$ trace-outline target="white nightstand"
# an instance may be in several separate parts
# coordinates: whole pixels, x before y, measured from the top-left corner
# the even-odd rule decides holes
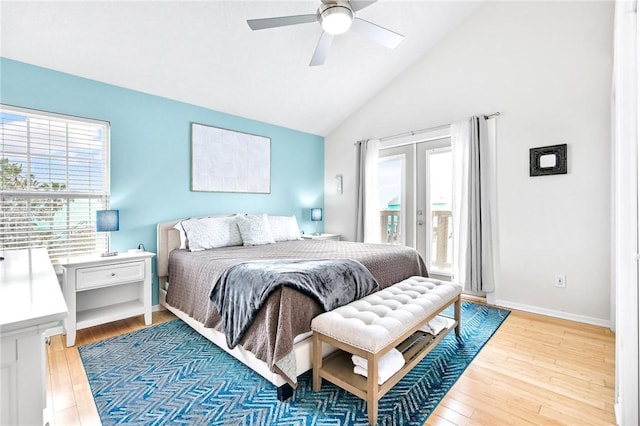
[[[73,258],[60,262],[63,269],[63,291],[69,311],[65,324],[67,339],[67,346],[73,346],[75,342],[76,330],[130,317],[144,314],[145,324],[150,325],[152,321],[151,312],[151,285],[152,281],[151,260],[156,253],[144,252],[120,253],[115,256],[106,257],[92,256]]]
[[[316,235],[308,234],[304,234],[301,236],[303,239],[322,240],[340,240],[341,238],[341,234],[337,234],[323,233],[324,234]]]

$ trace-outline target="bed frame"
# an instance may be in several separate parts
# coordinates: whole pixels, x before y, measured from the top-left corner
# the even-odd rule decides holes
[[[159,297],[160,305],[169,310],[199,333],[273,384],[277,387],[277,398],[282,401],[288,399],[293,393],[293,389],[282,376],[271,371],[266,363],[256,358],[254,354],[246,350],[240,345],[231,350],[227,347],[225,334],[207,327],[184,312],[167,304],[166,299],[168,280],[169,255],[171,251],[180,247],[180,238],[179,233],[174,227],[181,219],[163,222],[157,224],[157,272],[159,279]],[[296,376],[312,369],[313,348],[311,331],[296,338],[293,348],[296,359]],[[336,349],[326,345],[325,356]]]

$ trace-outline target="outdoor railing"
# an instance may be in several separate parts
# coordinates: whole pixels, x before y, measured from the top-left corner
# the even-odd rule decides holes
[[[434,210],[432,213],[432,224],[433,228],[432,233],[433,238],[431,242],[431,260],[430,264],[431,268],[444,271],[451,269],[451,249],[450,242],[452,231],[452,220],[451,211],[443,210]],[[401,220],[402,210],[394,210],[386,209],[380,211],[381,236],[380,240],[383,244],[398,245],[402,244],[403,240],[401,232]]]
[[[452,233],[452,218],[451,211],[441,210],[433,210],[432,215],[433,237],[431,249],[431,268],[439,270],[451,270],[451,252],[450,241]]]
[[[381,236],[380,241],[384,244],[398,245],[402,244],[400,215],[402,211],[398,210],[391,210],[388,209],[380,211]]]

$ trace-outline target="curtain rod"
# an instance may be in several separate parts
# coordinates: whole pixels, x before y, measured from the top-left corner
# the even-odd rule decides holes
[[[379,138],[380,141],[384,141],[408,136],[412,136],[423,133],[437,130],[445,128],[450,126],[450,124],[445,124],[447,125],[442,125],[434,127],[412,131],[394,135]],[[498,116],[502,113],[496,111],[495,113],[484,115],[484,118],[487,119],[493,118]]]

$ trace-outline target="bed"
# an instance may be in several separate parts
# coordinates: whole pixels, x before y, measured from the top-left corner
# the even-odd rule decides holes
[[[220,315],[209,296],[213,286],[221,275],[228,267],[249,261],[275,259],[354,259],[361,263],[373,276],[381,289],[412,276],[427,276],[426,267],[418,252],[408,247],[326,240],[293,240],[253,246],[230,246],[192,252],[182,249],[180,232],[174,227],[180,220],[159,223],[157,227],[157,269],[160,287],[160,304],[165,307],[205,337],[275,385],[281,400],[288,398],[297,384],[297,376],[312,368],[312,343],[310,327],[311,319],[324,311],[316,300],[288,287],[284,287],[271,293],[239,344],[232,349],[228,347]]]

